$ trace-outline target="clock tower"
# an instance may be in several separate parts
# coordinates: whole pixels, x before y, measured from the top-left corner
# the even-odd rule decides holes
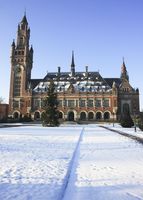
[[[10,115],[16,117],[14,118],[19,118],[20,116],[18,115],[23,115],[23,113],[25,113],[24,107],[28,107],[26,106],[24,105],[30,105],[28,106],[30,108],[31,101],[30,94],[30,85],[31,73],[33,61],[33,50],[32,45],[29,49],[30,30],[27,20],[26,15],[24,15],[22,20],[18,25],[17,35],[16,44],[14,40],[12,43],[11,50],[11,70],[10,85],[9,106],[9,111]]]

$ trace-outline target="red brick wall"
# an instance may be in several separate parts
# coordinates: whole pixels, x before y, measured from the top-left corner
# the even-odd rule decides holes
[[[7,118],[8,116],[8,106],[10,105],[6,104],[0,104],[0,120],[4,118]]]

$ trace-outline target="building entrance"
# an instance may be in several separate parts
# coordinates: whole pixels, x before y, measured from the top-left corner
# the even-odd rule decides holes
[[[68,117],[68,121],[74,121],[74,112],[70,111],[72,112],[69,112]]]

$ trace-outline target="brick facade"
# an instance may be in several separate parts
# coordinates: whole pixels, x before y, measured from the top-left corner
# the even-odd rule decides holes
[[[0,104],[0,120],[7,119],[8,115],[8,104]]]
[[[90,72],[87,65],[84,72],[76,72],[74,60],[74,52],[72,52],[71,66],[69,72],[62,72],[59,66],[57,72],[47,73],[43,79],[31,79],[31,73],[33,61],[33,48],[29,46],[30,31],[26,17],[24,16],[18,27],[17,41],[12,43],[11,52],[11,79],[10,84],[9,107],[9,115],[15,118],[26,115],[31,115],[33,119],[39,119],[43,110],[43,102],[44,98],[47,94],[48,87],[51,80],[53,80],[55,84],[59,102],[59,117],[63,120],[89,120],[93,121],[106,120],[111,120],[119,118],[125,107],[127,107],[132,115],[139,113],[139,89],[133,89],[129,82],[129,79],[124,60],[121,69],[121,74],[120,78],[103,78],[99,72]]]

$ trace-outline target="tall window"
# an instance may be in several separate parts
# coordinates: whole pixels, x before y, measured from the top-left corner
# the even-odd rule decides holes
[[[84,100],[80,100],[80,107],[85,107],[86,105],[86,101]]]
[[[101,107],[101,99],[96,99],[95,104],[96,107]]]
[[[20,37],[20,45],[23,45],[24,40],[23,37]]]
[[[34,101],[34,105],[35,109],[39,108],[40,106],[40,99],[35,99]]]
[[[89,99],[88,102],[88,107],[93,107],[93,100]]]
[[[21,77],[20,76],[16,76],[14,82],[14,96],[20,96],[21,80]]]
[[[19,106],[19,101],[15,101],[14,99],[13,106],[14,110],[15,109],[19,108],[20,104]]]
[[[61,107],[62,107],[62,100],[59,100],[58,102],[58,106]]]
[[[109,107],[109,99],[107,98],[105,98],[103,102],[103,106],[105,107]]]
[[[68,107],[74,107],[75,105],[74,100],[68,100]]]

